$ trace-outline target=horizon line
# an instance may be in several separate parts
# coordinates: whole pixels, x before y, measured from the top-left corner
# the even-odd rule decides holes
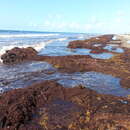
[[[75,33],[88,34],[106,34],[104,33],[95,33],[97,32],[93,33],[95,32],[91,33],[87,32],[89,33],[85,32],[70,32],[72,31],[68,32],[56,31],[47,31],[33,30],[25,30],[19,29],[21,30],[15,29],[0,29],[0,31],[4,31],[2,32],[6,31],[4,32],[8,31],[21,32],[35,32],[42,33],[46,32],[51,33]]]

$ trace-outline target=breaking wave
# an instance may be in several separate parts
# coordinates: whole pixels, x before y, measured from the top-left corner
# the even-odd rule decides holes
[[[1,33],[0,38],[22,38],[20,37],[24,38],[35,37],[44,37],[57,36],[61,34],[56,33],[58,34],[8,34],[10,35],[6,34],[2,34]]]
[[[34,44],[25,44],[27,45],[23,44],[24,45],[16,44],[3,46],[0,48],[0,58],[3,53],[4,54],[7,50],[11,50],[12,49],[15,47],[24,48],[31,47],[35,49],[39,52],[40,50],[45,48],[45,46],[53,42],[55,40],[49,40],[45,42],[41,42]],[[0,60],[0,62],[2,62],[1,59],[1,57]]]
[[[62,38],[57,39],[57,41],[64,41],[69,39],[66,37]]]

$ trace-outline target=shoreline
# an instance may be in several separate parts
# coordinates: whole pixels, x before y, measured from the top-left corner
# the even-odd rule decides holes
[[[109,94],[100,94],[95,91],[88,88],[82,85],[77,85],[72,88],[67,88],[60,84],[55,80],[48,80],[39,83],[35,83],[31,85],[24,88],[15,89],[4,93],[0,95],[0,128],[5,129],[5,130],[9,128],[11,130],[16,129],[20,130],[25,129],[34,129],[42,130],[46,129],[53,130],[63,129],[67,130],[88,129],[92,130],[97,129],[130,129],[130,96],[124,97],[113,96]],[[130,77],[129,79],[130,71],[130,49],[124,47],[124,38],[130,40],[124,36],[116,35],[116,39],[112,41],[113,35],[103,35],[101,36],[93,37],[89,39],[83,40],[74,41],[69,43],[68,48],[90,48],[94,51],[91,53],[99,54],[103,52],[111,52],[113,55],[113,57],[109,59],[96,59],[88,55],[80,55],[58,56],[39,56],[36,51],[32,48],[15,48],[5,53],[2,57],[5,64],[16,64],[28,61],[40,61],[46,62],[50,64],[58,70],[55,71],[62,73],[66,73],[71,74],[77,72],[99,72],[104,74],[108,74],[115,77],[121,78],[120,85],[121,83],[122,87],[128,90],[130,89]],[[120,53],[114,51],[118,48],[122,48],[124,51]],[[105,48],[106,46],[110,46],[116,44],[117,45],[109,49],[111,50]],[[94,46],[98,44],[101,46]],[[102,82],[102,86],[104,85]],[[48,74],[51,75],[51,73]]]

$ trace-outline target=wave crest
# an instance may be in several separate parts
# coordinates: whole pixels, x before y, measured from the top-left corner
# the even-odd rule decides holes
[[[0,58],[3,53],[4,54],[7,50],[10,50],[14,48],[15,47],[24,48],[31,47],[35,49],[37,49],[35,50],[39,52],[40,50],[45,48],[45,46],[53,42],[53,40],[49,40],[45,42],[36,43],[38,44],[34,44],[30,45],[32,44],[24,45],[15,44],[13,45],[7,45],[0,48],[0,56]],[[2,62],[1,58],[0,59],[0,62]]]
[[[57,36],[61,34],[8,34],[10,35],[6,34],[2,34],[1,33],[0,38],[23,38],[36,37],[44,37]]]

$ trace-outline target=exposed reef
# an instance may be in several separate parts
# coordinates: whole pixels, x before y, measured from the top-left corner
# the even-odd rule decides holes
[[[31,47],[25,48],[20,48],[16,47],[10,50],[6,51],[6,53],[1,56],[1,60],[2,59],[4,64],[12,64],[22,62],[26,60],[30,60],[36,56],[37,56],[37,51]]]
[[[103,35],[101,36],[93,37],[89,39],[83,40],[71,41],[68,46],[68,48],[90,48],[93,46],[91,45],[98,44],[104,44],[102,45],[106,44],[105,45],[111,41],[114,35]]]
[[[10,91],[5,93],[0,96],[0,128],[5,130],[8,129],[12,130],[15,129],[23,130],[23,129],[27,130],[29,129],[34,130],[39,129],[37,130],[42,130],[46,129],[51,130],[60,130],[64,129],[65,130],[70,129],[68,130],[87,129],[92,130],[99,129],[103,130],[108,129],[116,129],[123,130],[130,129],[130,100],[127,98],[116,97],[108,95],[98,94],[96,92],[86,88],[83,86],[78,86],[74,88],[65,88],[60,85],[54,81],[45,81],[31,86],[26,88],[15,90]]]
[[[121,47],[121,45],[122,41],[117,39],[117,40],[112,37],[116,37],[113,35],[101,35],[103,36],[94,37],[86,40],[76,41],[72,41],[68,46],[68,47],[77,48],[79,44],[83,46],[79,46],[81,47],[88,47],[88,46],[92,49],[91,51],[92,53],[96,53],[95,55],[101,54],[104,52],[108,52],[114,54],[114,56],[112,58],[108,59],[100,60],[102,59],[96,59],[88,55],[80,55],[60,56],[39,56],[36,51],[32,48],[15,48],[6,52],[6,53],[2,55],[2,59],[5,64],[19,63],[19,62],[28,60],[45,61],[51,64],[61,72],[65,72],[69,73],[76,72],[86,72],[90,71],[101,72],[107,74],[109,74],[113,76],[121,78],[121,85],[126,88],[130,88],[129,82],[130,68],[130,49],[128,48]],[[73,45],[75,46],[70,46]],[[119,49],[119,53],[118,51]]]
[[[91,49],[91,53],[99,54],[100,53],[106,52],[110,52],[109,50],[104,47],[107,45],[112,44],[121,45],[121,41],[119,40],[117,40],[113,39],[114,35],[100,35],[102,36],[93,37],[89,39],[84,40],[80,40],[72,41],[68,44],[68,48],[74,48],[72,49],[81,48]],[[114,46],[112,49],[114,50]],[[114,51],[113,52],[114,54]]]
[[[130,96],[126,97],[119,97],[106,94],[100,94],[95,91],[88,88],[82,85],[75,86],[72,88],[62,86],[58,81],[53,79],[41,82],[24,88],[12,90],[7,92],[0,94],[0,129],[7,130],[67,130],[116,130],[130,130]],[[86,40],[76,41],[71,41],[67,48],[84,48],[91,49],[91,53],[96,54],[100,54],[104,52],[113,54],[113,57],[108,59],[96,59],[88,55],[80,55],[58,56],[41,56],[32,48],[15,48],[6,52],[6,53],[2,55],[2,59],[4,64],[12,64],[19,63],[30,60],[37,61],[42,61],[47,62],[52,65],[55,69],[54,70],[60,73],[67,73],[71,74],[75,72],[99,72],[104,74],[108,74],[121,79],[120,83],[123,88],[130,89],[130,49],[121,46],[122,42],[123,41],[114,39],[114,35],[101,35],[103,36],[94,37]],[[47,70],[48,74],[54,73],[54,71],[48,71]],[[31,73],[32,77],[36,74],[37,73]],[[38,73],[42,73],[41,69]]]
[[[92,58],[91,56],[87,55],[80,55],[60,56],[41,56],[37,55],[37,53],[33,48],[29,48],[25,49],[26,48],[19,49],[21,48],[15,48],[9,51],[7,51],[4,55],[3,53],[2,59],[5,64],[16,63],[23,61],[28,60],[45,61],[51,64],[61,72],[65,72],[69,73],[76,72],[86,72],[90,71],[101,72],[107,74],[109,74],[113,76],[121,78],[121,85],[126,88],[130,88],[129,82],[130,68],[130,50],[129,48],[125,48],[120,46],[122,41],[116,40],[115,39],[113,40],[114,35],[104,35],[100,36],[92,38],[85,40],[84,41],[90,41],[86,43],[83,42],[83,40],[76,42],[78,41],[72,41],[69,46],[70,46],[72,42],[75,46],[76,48],[79,43],[82,45],[83,44],[87,45],[90,44],[88,45],[97,49],[92,49],[91,53],[96,53],[101,54],[106,51],[110,53],[110,51],[106,49],[103,49],[105,46],[110,45],[113,47],[114,45],[114,49],[112,49],[111,53],[115,55],[112,58],[108,59],[104,59],[104,60]],[[120,47],[122,50],[123,48],[123,52],[121,53],[113,52],[113,50],[117,50],[115,49]]]
[[[104,60],[99,59],[95,59],[90,56],[83,56],[79,55],[71,56],[57,56],[53,57],[45,56],[40,56],[35,59],[36,60],[41,61],[45,61],[51,64],[59,70],[57,71],[70,73],[77,72],[86,72],[90,71],[101,72],[105,74],[109,74],[113,76],[118,77],[122,79],[121,83],[123,87],[128,88],[130,88],[130,86],[128,82],[129,80],[128,81],[130,74],[130,54],[129,49],[126,49],[124,53],[122,54],[116,54],[113,58]]]

